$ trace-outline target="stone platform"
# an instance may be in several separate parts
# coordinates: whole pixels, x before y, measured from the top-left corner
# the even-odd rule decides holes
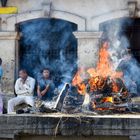
[[[140,116],[139,114],[119,115],[91,115],[75,114],[71,115],[65,114],[54,113],[52,114],[29,114],[15,115],[17,114],[9,115],[4,115],[4,114],[0,116],[0,139],[5,138],[11,138],[13,139],[21,135],[36,135],[57,136],[59,135],[64,136],[131,136],[140,135]]]

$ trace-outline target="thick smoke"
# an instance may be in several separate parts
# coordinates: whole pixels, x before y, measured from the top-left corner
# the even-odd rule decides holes
[[[130,38],[128,38],[127,33],[127,27],[131,26],[133,25],[133,21],[129,19],[118,19],[118,20],[107,22],[101,25],[100,28],[104,33],[103,36],[103,40],[108,40],[110,43],[109,53],[110,53],[112,64],[114,69],[117,70],[122,71],[124,75],[123,78],[124,78],[124,82],[127,88],[130,92],[130,93],[134,93],[138,95],[140,92],[140,88],[139,90],[140,84],[140,75],[139,70],[140,72],[140,66],[138,62],[135,58],[130,50],[133,46],[130,45]]]
[[[22,37],[20,41],[20,67],[22,68],[26,68],[31,76],[38,78],[40,77],[40,72],[43,68],[48,67],[50,68],[53,76],[52,78],[54,79],[56,86],[60,85],[61,82],[71,82],[71,78],[72,78],[77,66],[76,61],[77,63],[77,41],[72,32],[76,30],[78,26],[74,24],[66,21],[55,19],[38,19],[36,20],[28,21],[20,24],[19,29],[22,34]]]

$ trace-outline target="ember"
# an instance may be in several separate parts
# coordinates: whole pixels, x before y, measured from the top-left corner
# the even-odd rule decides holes
[[[90,97],[90,105],[93,111],[94,110],[103,110],[114,109],[114,105],[121,104],[125,103],[129,101],[129,94],[124,84],[123,79],[123,74],[121,71],[117,71],[115,70],[111,61],[108,49],[109,48],[109,44],[108,42],[104,42],[102,45],[102,46],[99,53],[99,61],[96,68],[82,69],[84,68],[79,69],[79,70],[74,77],[72,83],[72,85],[77,87],[77,90],[79,94],[84,95],[88,93]]]

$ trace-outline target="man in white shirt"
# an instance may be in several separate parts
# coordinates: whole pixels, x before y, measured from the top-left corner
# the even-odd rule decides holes
[[[27,71],[23,69],[19,71],[19,77],[16,82],[15,85],[15,91],[17,95],[17,97],[13,98],[8,101],[8,114],[12,113],[13,111],[14,113],[14,108],[17,104],[18,105],[22,103],[25,103],[31,106],[35,105],[34,104],[33,95],[35,84],[35,79],[31,78],[33,77],[28,76]]]

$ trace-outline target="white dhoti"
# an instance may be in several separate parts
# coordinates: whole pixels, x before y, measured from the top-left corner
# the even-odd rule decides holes
[[[18,96],[9,100],[8,103],[8,112],[7,113],[9,114],[13,112],[14,112],[14,108],[15,106],[20,104],[25,103],[31,106],[34,106],[34,103],[33,96],[25,96],[19,95],[21,96]]]

